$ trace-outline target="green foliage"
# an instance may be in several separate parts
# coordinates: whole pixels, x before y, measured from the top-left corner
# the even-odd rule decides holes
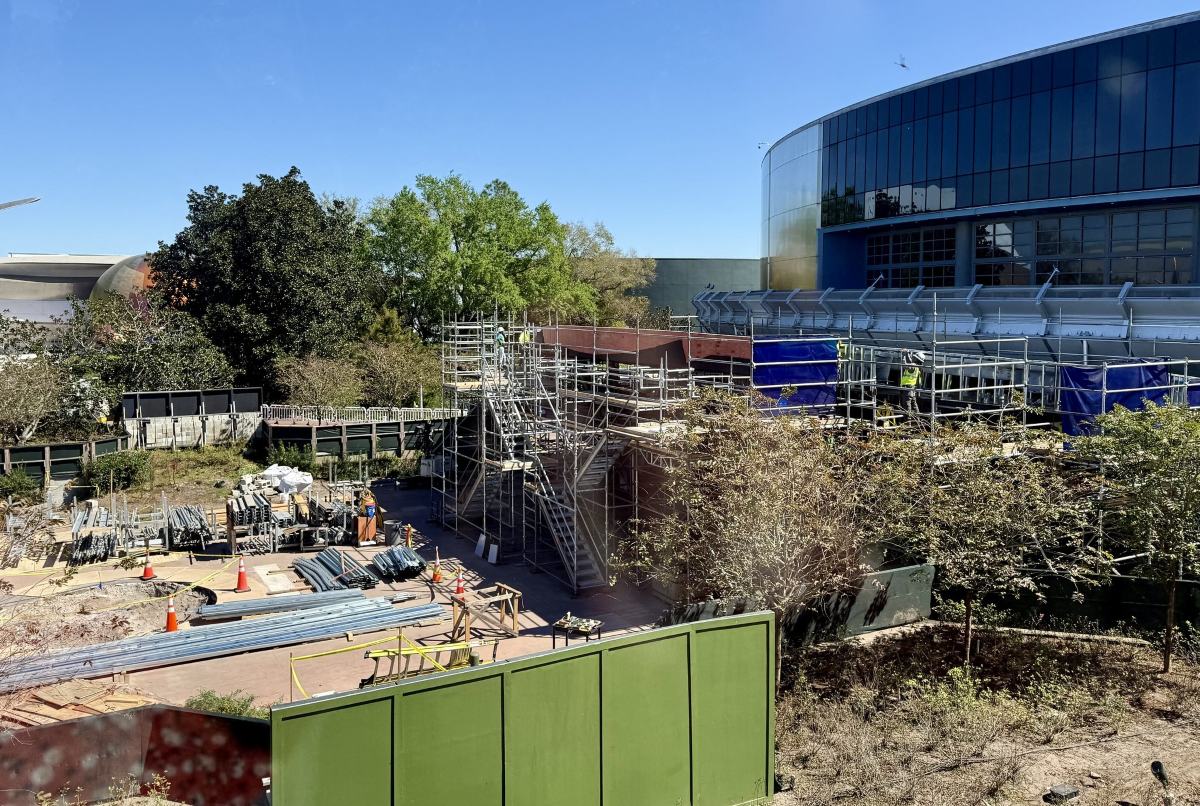
[[[40,486],[37,480],[29,476],[23,468],[17,468],[7,474],[0,474],[0,501],[6,500],[10,497],[16,501],[31,502],[40,497]]]
[[[116,490],[122,490],[149,481],[151,473],[151,463],[149,451],[131,450],[107,454],[96,458],[85,466],[84,473],[85,483],[94,487],[96,494],[106,494]]]
[[[188,194],[188,226],[170,243],[162,243],[151,259],[154,283],[174,308],[195,315],[204,331],[237,369],[239,382],[262,384],[271,392],[277,391],[277,365],[282,356],[328,355],[344,343],[356,340],[370,321],[372,302],[380,287],[376,275],[364,257],[363,240],[365,234],[352,205],[337,199],[321,204],[295,167],[283,177],[260,175],[257,183],[244,184],[241,196],[226,194],[213,185]]]
[[[364,475],[367,480],[388,478],[395,479],[411,477],[418,473],[421,455],[417,452],[410,452],[403,455],[382,454],[370,459],[352,457],[337,462],[334,471],[339,480],[358,479]],[[323,470],[318,477],[324,477],[328,470]]]
[[[311,448],[277,442],[269,447],[266,456],[266,463],[292,467],[305,472],[316,474],[318,470],[318,464]]]
[[[167,307],[161,294],[152,291],[129,299],[116,294],[105,294],[84,300],[73,300],[71,315],[59,323],[62,329],[54,347],[54,355],[76,378],[91,379],[91,385],[106,391],[110,406],[125,392],[147,390],[200,389],[227,386],[232,382],[233,371],[225,357],[191,316]]]
[[[311,355],[304,358],[287,356],[277,363],[276,382],[288,403],[300,406],[315,406],[343,407],[359,405],[364,393],[364,381],[360,371],[353,361],[343,357],[326,357]]]
[[[567,224],[565,250],[574,277],[594,289],[597,297],[595,320],[601,326],[633,326],[635,322],[646,318],[650,307],[648,298],[632,293],[653,281],[655,274],[655,261],[651,258],[641,258],[631,251],[626,252],[619,249],[612,234],[603,223],[597,222],[591,229],[580,223]]]
[[[391,336],[388,342],[365,341],[355,349],[355,359],[363,384],[361,404],[365,406],[396,407],[415,406],[420,398],[429,406],[439,405],[441,398],[441,373],[440,356],[435,348],[423,342],[411,330]],[[419,393],[424,390],[423,399]]]
[[[447,316],[499,310],[503,312],[528,311],[590,317],[595,311],[595,291],[573,277],[563,249],[564,228],[546,202],[532,208],[507,184],[497,179],[478,190],[454,174],[442,179],[423,174],[393,197],[376,200],[366,220],[370,229],[366,252],[388,279],[387,299],[401,319],[427,339]]]
[[[239,689],[224,694],[220,694],[210,689],[205,689],[187,699],[184,703],[184,707],[208,712],[263,719],[269,718],[270,711],[268,707],[254,706],[254,696],[246,693]]]

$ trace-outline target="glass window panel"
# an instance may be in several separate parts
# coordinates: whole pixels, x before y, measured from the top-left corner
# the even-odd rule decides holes
[[[1031,92],[1031,60],[1024,60],[1012,64],[1012,95],[1015,96],[1025,95]]]
[[[1144,257],[1138,259],[1137,277],[1136,282],[1140,284],[1163,284],[1169,282],[1164,273],[1164,259],[1161,257]]]
[[[1035,93],[1045,91],[1051,89],[1052,61],[1051,56],[1045,55],[1036,58],[1032,60],[1032,70],[1031,91]]]
[[[1178,66],[1175,70],[1175,91],[1181,102],[1173,105],[1173,146],[1200,144],[1200,63],[1190,63]],[[1191,102],[1184,101],[1191,98]]]
[[[978,173],[973,175],[973,204],[977,206],[989,203],[990,195],[990,174],[986,173]]]
[[[1032,200],[1047,198],[1049,187],[1049,164],[1034,165],[1029,167],[1029,187],[1028,198]]]
[[[980,104],[989,103],[994,100],[993,85],[994,79],[993,74],[993,70],[986,70],[975,73],[975,96],[974,100],[976,105]]]
[[[1075,59],[1074,69],[1075,73],[1074,80],[1077,83],[1093,81],[1097,78],[1097,47],[1092,44],[1074,49]]]
[[[1072,149],[1072,122],[1073,90],[1072,86],[1053,90],[1052,99],[1051,144],[1051,161],[1070,159]]]
[[[911,184],[902,184],[899,188],[899,205],[900,215],[909,214],[913,212],[912,207],[912,188]]]
[[[952,79],[941,83],[943,95],[943,113],[958,110],[958,86],[956,80]]]
[[[955,209],[958,205],[956,183],[947,179],[943,182],[941,190],[941,210],[947,210]]]
[[[929,116],[928,99],[928,87],[922,87],[914,90],[914,119],[919,119]]]
[[[912,182],[922,183],[928,178],[927,167],[928,129],[929,121],[926,117],[915,121],[913,125],[913,153]]]
[[[1009,170],[992,171],[990,183],[991,187],[990,199],[992,204],[1000,204],[1009,202]]]
[[[1096,157],[1094,169],[1094,192],[1099,193],[1115,192],[1117,187],[1117,157],[1113,156]]]
[[[1170,224],[1166,225],[1165,251],[1176,252],[1191,251],[1192,247],[1193,225],[1189,223],[1185,224]]]
[[[888,183],[888,155],[890,151],[889,142],[890,129],[882,129],[877,132],[876,151],[875,179],[874,188],[886,187]]]
[[[854,140],[855,148],[855,162],[856,168],[854,185],[857,192],[861,192],[867,187],[866,182],[866,176],[868,160],[867,140],[867,136],[860,136]]]
[[[900,184],[909,184],[913,181],[914,124],[909,122],[901,127]]]
[[[915,214],[926,212],[926,189],[924,185],[912,185],[910,190],[911,196],[911,212]]]
[[[1007,168],[1009,164],[1010,139],[1010,102],[1006,100],[993,102],[991,116],[992,133],[991,144],[991,165],[993,169]]]
[[[867,129],[866,124],[866,106],[860,106],[855,113],[856,117],[855,124],[855,133],[857,137],[865,134]]]
[[[890,118],[890,102],[887,98],[877,102],[878,112],[877,116],[879,128],[884,128],[890,126],[892,122]]]
[[[968,74],[960,77],[957,81],[958,85],[958,101],[960,109],[971,107],[976,103],[975,98],[975,74]]]
[[[1023,166],[1029,163],[1029,122],[1030,100],[1028,96],[1015,97],[1011,102],[1010,121],[1010,154],[1009,165],[1014,166]]]
[[[1069,87],[1075,82],[1074,73],[1075,54],[1073,50],[1064,50],[1053,54],[1053,64],[1052,68],[1053,78],[1053,86],[1056,88]]]
[[[1093,193],[1093,159],[1088,158],[1073,160],[1071,164],[1071,195],[1085,195]]]
[[[1147,45],[1148,39],[1145,33],[1135,34],[1124,37],[1122,41],[1122,74],[1128,74],[1142,72],[1147,69]]]
[[[889,111],[890,125],[897,126],[902,122],[902,100],[901,96],[897,95],[888,99],[889,107]]]
[[[955,206],[958,208],[970,207],[973,201],[972,196],[972,189],[973,187],[971,175],[963,175],[957,177],[955,182],[956,194],[956,202]],[[943,199],[943,208],[946,209],[945,203]]]
[[[1144,183],[1144,188],[1163,188],[1169,186],[1171,177],[1170,159],[1171,153],[1170,149],[1159,149],[1145,152]]]
[[[1035,283],[1040,284],[1045,283],[1053,277],[1057,280],[1058,278],[1055,272],[1059,267],[1057,261],[1038,261],[1035,265]]]
[[[866,128],[868,132],[877,130],[878,124],[878,103],[868,104],[866,108]]]
[[[1117,77],[1098,81],[1095,138],[1096,142],[1095,151],[1097,156],[1117,153],[1119,149],[1121,80]]]
[[[1121,75],[1121,59],[1122,39],[1111,39],[1098,43],[1098,78],[1115,77]]]
[[[973,137],[974,116],[972,108],[960,108],[958,112],[958,152],[957,171],[960,175],[972,173],[973,168]]]
[[[1143,186],[1143,153],[1139,151],[1131,154],[1122,154],[1119,159],[1118,174],[1118,190],[1123,191],[1141,190]]]
[[[1030,164],[1036,164],[1048,162],[1050,158],[1050,93],[1042,92],[1031,96],[1030,119]]]
[[[1121,102],[1121,126],[1120,143],[1122,152],[1139,151],[1145,147],[1145,118],[1146,74],[1142,72],[1124,75],[1122,79]]]
[[[1081,284],[1090,285],[1100,285],[1106,283],[1107,265],[1108,261],[1104,259],[1092,259],[1083,259],[1082,264]]]
[[[863,137],[863,161],[865,168],[862,185],[865,190],[872,190],[877,188],[876,177],[877,153],[877,133],[870,132]]]
[[[904,93],[901,97],[901,122],[906,123],[911,122],[914,118],[914,109],[915,93],[911,91]]]
[[[1060,261],[1058,264],[1059,273],[1056,277],[1056,283],[1063,285],[1081,285],[1082,261],[1077,259]]]
[[[898,186],[900,181],[902,146],[901,139],[901,126],[892,126],[889,130],[888,174],[888,187]]]
[[[956,155],[957,151],[957,123],[958,117],[956,111],[943,115],[942,122],[942,147],[941,176],[945,177],[954,176],[957,171]]]
[[[943,83],[936,83],[928,87],[928,111],[930,115],[939,115],[942,111],[942,97]]]
[[[942,119],[941,115],[935,115],[927,120],[926,147],[926,177],[932,179],[940,178],[942,174],[941,166],[942,154]]]
[[[1076,158],[1089,157],[1094,154],[1096,87],[1095,83],[1078,84],[1074,89],[1074,110],[1072,118],[1072,140],[1071,157]]]
[[[1174,68],[1163,68],[1150,71],[1147,76],[1146,115],[1146,149],[1167,148],[1171,146],[1172,130],[1172,93]],[[1191,99],[1188,103],[1197,103],[1200,99]]]
[[[1051,163],[1050,168],[1049,193],[1049,197],[1064,197],[1070,195],[1071,168],[1071,163],[1067,161]]]
[[[1148,65],[1151,69],[1169,66],[1174,63],[1175,45],[1175,27],[1164,27],[1149,32],[1148,39]]]
[[[1024,167],[1012,168],[1009,173],[1009,200],[1015,202],[1026,201],[1028,198],[1028,169]]]
[[[1011,86],[1012,82],[1012,65],[1004,65],[993,69],[993,100],[999,101],[1010,98],[1012,94]]]
[[[926,191],[926,211],[939,211],[941,208],[941,190],[940,183],[935,182],[928,185]]]
[[[1178,27],[1176,39],[1176,61],[1180,63],[1200,60],[1200,22],[1191,22]]]
[[[1136,279],[1137,259],[1130,257],[1120,257],[1112,259],[1110,266],[1110,282],[1115,284],[1133,281]]]
[[[974,130],[976,134],[974,146],[974,159],[973,168],[976,172],[990,169],[991,141],[990,134],[992,130],[991,117],[991,104],[986,104],[975,107]]]

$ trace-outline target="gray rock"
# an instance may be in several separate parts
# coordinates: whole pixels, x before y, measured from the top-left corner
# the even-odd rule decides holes
[[[1048,803],[1055,804],[1064,803],[1079,796],[1080,792],[1079,788],[1068,784],[1059,784],[1050,787],[1048,793],[1043,796],[1043,800]]]

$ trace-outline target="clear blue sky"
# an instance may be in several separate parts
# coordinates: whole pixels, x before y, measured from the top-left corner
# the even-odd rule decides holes
[[[605,221],[622,245],[652,256],[758,257],[761,141],[773,141],[805,122],[854,101],[938,74],[1056,42],[1187,11],[1188,4],[1163,0],[1005,0],[999,3],[847,0],[794,2],[681,0],[670,2],[412,2],[0,0],[0,201],[40,194],[42,203],[0,212],[0,251],[136,253],[172,236],[184,223],[186,191],[212,183],[232,191],[259,173],[281,174],[295,163],[317,191],[368,199],[395,192],[419,173],[459,173],[476,184],[503,177],[530,201],[547,200],[564,220]],[[902,52],[911,69],[893,65]]]

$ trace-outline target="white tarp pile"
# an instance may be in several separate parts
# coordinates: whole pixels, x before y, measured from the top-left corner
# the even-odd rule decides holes
[[[292,467],[273,464],[262,472],[253,476],[244,476],[238,486],[248,490],[261,486],[270,488],[281,494],[302,493],[308,492],[313,482],[312,475]]]

